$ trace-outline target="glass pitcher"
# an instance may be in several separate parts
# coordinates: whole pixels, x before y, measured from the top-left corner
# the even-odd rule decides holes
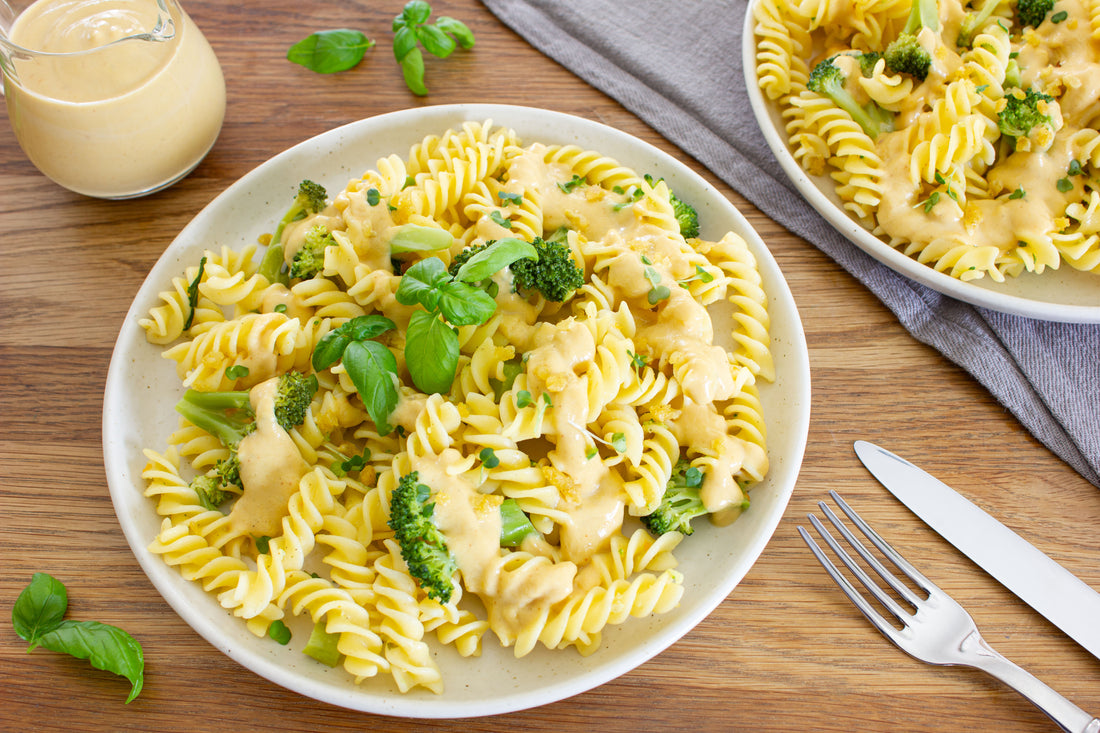
[[[221,68],[209,43],[175,0],[0,0],[0,66],[9,121],[25,154],[43,174],[68,189],[91,197],[118,199],[141,196],[165,188],[187,175],[207,155],[221,130],[227,96]]]

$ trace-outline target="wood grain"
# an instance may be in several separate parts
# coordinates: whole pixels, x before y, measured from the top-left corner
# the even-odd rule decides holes
[[[972,612],[991,644],[1089,711],[1100,713],[1100,660],[1085,652],[913,517],[862,470],[850,446],[859,437],[880,442],[918,461],[1000,518],[1100,590],[1100,492],[1044,448],[974,380],[933,350],[913,339],[869,292],[810,244],[787,233],[617,104],[532,49],[473,0],[439,0],[434,7],[469,23],[477,38],[476,50],[427,64],[428,98],[409,95],[386,45],[399,2],[183,2],[216,49],[227,76],[229,96],[227,120],[215,149],[191,176],[165,192],[130,202],[95,201],[71,194],[41,177],[23,156],[7,123],[0,125],[0,511],[0,729],[101,731],[348,730],[379,729],[390,731],[599,730],[611,733],[666,729],[785,731],[1048,731],[1051,723],[1016,694],[974,671],[923,665],[886,643],[840,595],[804,547],[795,529],[829,489],[838,489],[889,539]],[[549,108],[604,122],[646,140],[692,165],[743,210],[772,250],[794,293],[808,338],[813,376],[812,416],[805,460],[794,497],[772,541],[739,587],[687,637],[633,672],[573,699],[512,715],[461,721],[414,721],[369,716],[305,699],[258,677],[215,650],[177,617],[145,577],[122,536],[109,499],[101,455],[101,404],[107,366],[125,312],[149,268],[188,220],[232,182],[284,148],[343,123],[409,107],[458,102],[507,103]],[[147,657],[146,688],[134,703],[123,705],[126,683],[83,662],[40,650],[28,655],[7,620],[16,595],[35,571],[50,572],[69,586],[72,616],[121,625],[143,642]],[[343,74],[321,77],[285,61],[285,48],[314,29],[358,27],[380,42],[359,68]]]

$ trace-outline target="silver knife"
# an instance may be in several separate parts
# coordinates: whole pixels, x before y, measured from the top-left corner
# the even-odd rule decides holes
[[[1100,594],[1011,530],[943,483],[913,464],[886,450],[866,441],[856,441],[854,447],[859,458],[876,479],[923,521],[998,581],[1096,657],[1100,658]]]

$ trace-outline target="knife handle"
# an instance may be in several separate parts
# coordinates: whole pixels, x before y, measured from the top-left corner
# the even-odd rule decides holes
[[[996,651],[978,636],[978,648],[960,649],[966,659],[964,663],[982,670],[1014,689],[1040,709],[1064,730],[1073,733],[1100,733],[1100,719],[1093,717],[1037,678]]]

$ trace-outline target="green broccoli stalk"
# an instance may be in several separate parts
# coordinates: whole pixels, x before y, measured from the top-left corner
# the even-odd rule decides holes
[[[269,282],[287,284],[287,274],[283,271],[284,259],[284,251],[281,240],[284,229],[287,225],[323,210],[327,204],[327,192],[324,187],[306,178],[300,182],[297,193],[294,200],[278,224],[258,269],[259,274],[265,277]]]
[[[998,113],[998,126],[1002,134],[1013,138],[1027,137],[1035,127],[1044,125],[1052,127],[1053,119],[1046,109],[1047,104],[1053,102],[1053,98],[1032,88],[1025,91],[1017,89],[1004,96],[1005,107]]]
[[[324,263],[324,252],[327,247],[335,244],[335,240],[324,225],[315,225],[306,232],[303,243],[293,256],[289,272],[290,278],[311,279],[323,270]]]
[[[401,477],[391,496],[389,525],[394,531],[395,537],[410,573],[430,597],[445,603],[449,601],[454,590],[453,576],[457,570],[457,564],[446,544],[445,538],[433,521],[434,502],[430,502],[431,488],[419,482],[418,472],[414,471]]]
[[[501,547],[519,547],[525,538],[536,530],[526,513],[521,509],[515,499],[507,498],[502,503],[500,509],[502,523],[500,543]]]
[[[1016,8],[1016,18],[1021,28],[1030,26],[1037,27],[1042,23],[1053,8],[1056,0],[1018,0]]]
[[[956,45],[961,48],[968,48],[972,45],[974,36],[984,27],[988,20],[1005,0],[985,0],[981,10],[975,13],[967,13],[959,27],[959,31],[956,41]]]
[[[538,260],[525,258],[514,261],[509,265],[513,278],[514,292],[537,290],[547,301],[562,302],[577,288],[584,284],[584,270],[576,265],[568,245],[564,243],[564,238],[550,242],[537,236],[531,244],[538,255]],[[495,242],[491,241],[486,243],[469,247],[455,255],[447,270],[455,276],[461,267],[474,256],[490,247]]]
[[[303,649],[303,653],[330,667],[339,666],[342,655],[338,648],[340,636],[338,633],[329,633],[326,628],[326,621],[320,620],[315,623],[308,641]]]
[[[852,118],[870,137],[875,138],[882,132],[893,130],[893,115],[872,101],[867,106],[861,106],[845,88],[845,76],[835,62],[837,55],[817,63],[811,72],[807,85],[810,90],[826,97],[849,114]]]
[[[230,455],[218,462],[211,471],[196,478],[191,484],[205,507],[213,509],[244,489],[240,476],[240,464],[237,452],[240,442],[255,429],[255,414],[252,408],[249,390],[206,392],[189,389],[175,407],[176,411],[191,423],[211,434],[230,450]],[[317,387],[316,377],[289,372],[279,377],[275,401],[275,417],[280,426],[289,431],[303,422]]]
[[[674,531],[688,536],[694,531],[690,523],[692,519],[708,513],[700,497],[700,490],[703,480],[703,473],[690,465],[686,459],[679,459],[669,480],[659,505],[653,512],[640,518],[642,522],[653,534],[659,535]]]
[[[884,56],[887,67],[896,72],[907,73],[922,82],[926,79],[931,66],[931,55],[918,41],[918,34],[924,27],[934,31],[939,31],[938,7],[936,0],[914,0],[905,26],[897,38],[887,46]]]

